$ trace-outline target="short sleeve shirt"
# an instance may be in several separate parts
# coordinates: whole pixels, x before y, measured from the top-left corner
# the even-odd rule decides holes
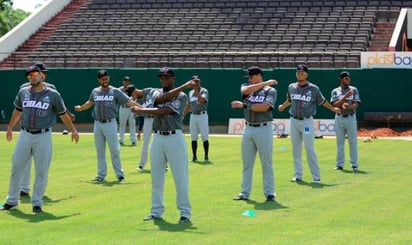
[[[153,123],[153,130],[167,131],[171,131],[179,129],[183,129],[183,114],[184,110],[188,103],[188,96],[182,92],[172,100],[161,104],[157,104],[156,107],[161,108],[169,108],[173,110],[173,112],[167,115],[155,115]],[[162,89],[158,89],[159,93],[154,93],[155,96],[160,96],[162,93]]]
[[[351,105],[356,102],[359,103],[361,102],[358,90],[356,87],[352,86],[345,87],[347,88],[338,87],[332,90],[331,95],[331,103],[335,102],[343,98],[346,93],[350,90],[354,91],[353,92],[353,93],[350,97],[346,98],[346,103],[350,104]],[[344,116],[352,114],[356,111],[353,109],[343,109],[342,107],[341,114],[343,116]]]
[[[267,86],[247,96],[243,99],[248,106],[244,110],[244,116],[246,121],[252,123],[259,123],[271,121],[273,120],[273,109],[276,102],[277,96],[277,91],[275,88]],[[250,106],[255,104],[267,104],[270,106],[270,110],[263,112],[257,112],[250,110]],[[241,85],[241,89],[242,88],[251,84],[249,83],[245,83]]]
[[[188,94],[190,106],[190,111],[193,113],[199,113],[205,111],[207,111],[209,98],[209,94],[207,89],[202,87],[199,92],[200,96],[204,98],[205,100],[205,102],[204,103],[200,103],[197,96],[194,96],[194,90],[191,90]]]
[[[90,95],[89,100],[94,103],[94,108],[92,114],[93,118],[97,120],[104,120],[113,119],[118,116],[119,105],[125,105],[130,99],[126,94],[122,92],[118,89],[111,86],[107,89],[103,90],[99,87],[93,89]]]
[[[291,102],[291,106],[289,112],[292,117],[308,117],[316,115],[316,110],[317,106],[325,102],[325,99],[318,86],[312,83],[308,82],[305,86],[301,86],[297,83],[291,83],[288,88],[288,98]]]
[[[49,128],[53,126],[56,122],[57,115],[62,115],[66,112],[66,108],[63,100],[60,94],[54,89],[46,88],[39,92],[35,92],[31,87],[24,87],[20,89],[15,99],[14,104],[17,110],[22,111],[21,126],[27,129],[38,129]]]

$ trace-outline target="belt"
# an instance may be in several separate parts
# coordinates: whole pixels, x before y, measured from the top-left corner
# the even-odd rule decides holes
[[[202,111],[200,112],[192,112],[192,114],[196,115],[205,114],[206,112],[207,111]]]
[[[346,118],[350,116],[353,116],[353,114],[348,114],[346,115],[340,115],[341,117]]]
[[[146,118],[154,118],[154,116],[148,115],[147,114]]]
[[[46,128],[42,129],[32,130],[22,127],[21,128],[21,129],[29,133],[34,134],[38,134],[50,131],[50,128]]]
[[[108,123],[116,119],[109,119],[105,120],[95,120],[101,123]]]
[[[246,125],[247,125],[251,127],[262,127],[267,125],[267,122],[261,123],[250,123],[246,121]]]
[[[154,132],[157,134],[167,136],[167,135],[171,135],[176,134],[176,130],[168,131],[163,131],[155,130]]]
[[[121,105],[122,108],[129,108],[129,106],[125,105]]]
[[[294,118],[294,119],[301,120],[309,119],[311,117],[302,117],[290,116]]]

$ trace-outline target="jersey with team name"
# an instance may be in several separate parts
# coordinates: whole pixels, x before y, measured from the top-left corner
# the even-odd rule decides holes
[[[351,105],[355,103],[355,102],[359,103],[361,102],[360,98],[359,93],[356,87],[352,86],[349,86],[345,88],[343,88],[340,86],[332,90],[331,95],[331,103],[335,102],[343,98],[346,93],[350,90],[352,90],[353,94],[347,98],[346,97],[345,103],[347,103]],[[355,113],[355,109],[345,109],[341,108],[341,115],[344,116],[350,115]]]
[[[292,103],[289,110],[289,114],[294,117],[302,118],[316,115],[316,111],[317,105],[321,105],[326,101],[319,88],[319,87],[312,83],[308,82],[303,86],[299,86],[297,82],[290,84],[288,88],[288,100]]]
[[[183,129],[183,117],[182,117],[184,110],[188,103],[188,97],[184,92],[180,92],[179,95],[174,98],[170,101],[160,104],[155,105],[155,107],[162,108],[170,108],[173,112],[169,114],[165,115],[155,115],[152,127],[154,131],[158,130],[163,131],[171,131],[179,129]],[[155,97],[151,98],[153,102],[156,100],[157,96],[161,96],[163,92],[163,89],[154,89],[150,94]]]
[[[22,87],[19,91],[15,99],[14,104],[17,110],[22,112],[21,121],[21,126],[25,128],[30,130],[37,129],[49,128],[53,126],[56,122],[57,115],[62,115],[66,112],[66,108],[63,100],[60,94],[56,90],[49,88],[45,88],[39,92],[34,91],[33,87]]]
[[[118,115],[119,105],[125,105],[130,99],[126,94],[122,92],[118,89],[111,86],[110,85],[107,89],[103,89],[99,87],[93,89],[89,98],[90,101],[94,103],[94,108],[92,114],[93,118],[100,121],[104,120],[115,119]]]
[[[243,101],[248,106],[244,110],[244,116],[246,121],[252,123],[257,123],[268,122],[273,120],[273,113],[272,113],[277,97],[277,91],[274,87],[267,86],[251,94],[244,96]],[[268,104],[270,107],[270,109],[264,112],[259,112],[253,111],[249,108],[255,104]],[[241,85],[241,88],[251,85],[250,83],[245,83]]]

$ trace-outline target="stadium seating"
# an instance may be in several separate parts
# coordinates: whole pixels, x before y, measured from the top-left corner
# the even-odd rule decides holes
[[[359,52],[367,51],[374,36],[375,26],[378,20],[394,23],[401,7],[412,7],[412,1],[402,0],[327,1],[293,0],[90,0],[73,13],[71,17],[61,24],[28,55],[21,62],[22,66],[39,59],[55,67],[159,67],[167,64],[176,67],[244,67],[250,64],[258,64],[264,68],[275,67],[293,67],[298,63],[307,63],[312,67],[359,67]]]

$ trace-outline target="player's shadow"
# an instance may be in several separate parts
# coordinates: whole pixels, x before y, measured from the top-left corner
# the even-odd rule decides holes
[[[212,165],[213,163],[213,162],[209,160],[205,160],[201,161],[197,160],[195,161],[194,161],[189,162],[193,164],[206,165]]]
[[[343,173],[350,174],[369,174],[367,171],[359,170],[356,171],[343,169],[344,170],[339,170],[342,171]]]
[[[297,185],[306,186],[316,189],[320,189],[326,187],[331,187],[336,185],[334,184],[317,183],[313,182],[307,182],[303,180],[297,182],[293,182],[297,184]]]
[[[197,230],[197,227],[193,226],[193,224],[192,222],[182,223],[171,223],[163,219],[159,219],[161,220],[153,220],[153,223],[160,228],[158,229],[161,230],[171,232],[180,232],[188,230]]]
[[[254,209],[257,210],[270,210],[285,209],[289,207],[284,206],[276,201],[270,202],[258,202],[250,199],[245,202],[248,204],[254,205]]]
[[[59,199],[53,199],[49,197],[46,194],[43,198],[43,202],[46,204],[53,203],[58,203],[58,202],[70,199],[74,198],[71,196],[65,198]],[[25,197],[20,197],[20,202],[23,203],[31,203],[31,197],[29,196],[23,196]]]
[[[50,221],[59,220],[72,217],[75,216],[80,215],[80,213],[77,213],[70,215],[56,216],[50,213],[42,211],[44,212],[40,213],[34,213],[30,214],[24,213],[19,210],[13,210],[7,213],[11,214],[10,215],[20,219],[24,219],[31,223],[37,223],[46,221]]]

